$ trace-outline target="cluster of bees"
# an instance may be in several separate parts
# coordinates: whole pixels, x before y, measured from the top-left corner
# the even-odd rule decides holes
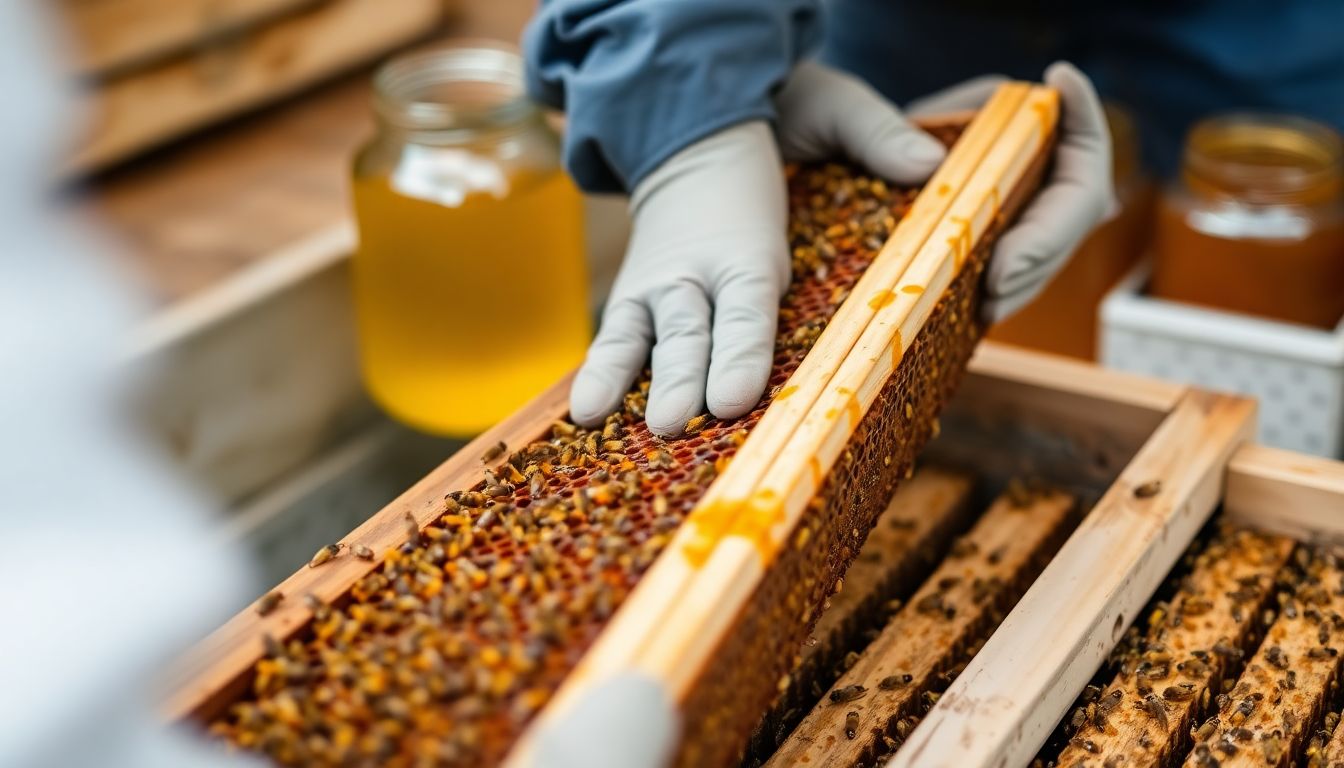
[[[1198,768],[1215,768],[1231,758],[1275,767],[1290,759],[1300,765],[1323,768],[1322,751],[1338,724],[1338,681],[1332,677],[1320,693],[1299,693],[1299,672],[1304,662],[1333,661],[1344,634],[1344,616],[1335,610],[1344,587],[1338,580],[1340,552],[1328,547],[1297,546],[1287,560],[1283,540],[1221,523],[1211,537],[1196,543],[1164,590],[1169,593],[1179,586],[1179,598],[1159,599],[1151,606],[1145,626],[1132,626],[1101,672],[1097,685],[1088,685],[1055,739],[1032,764],[1038,768],[1075,763],[1073,755],[1096,756],[1094,764],[1109,768],[1130,764],[1184,764]],[[1224,619],[1210,619],[1214,597],[1193,591],[1190,572],[1230,558],[1265,564],[1262,575],[1237,577],[1221,595],[1232,605]],[[1185,622],[1224,621],[1249,628],[1238,638],[1221,637],[1204,649],[1169,641]],[[1119,754],[1098,745],[1101,738],[1123,732],[1134,754]],[[1301,738],[1291,736],[1307,718],[1320,718]],[[1308,713],[1290,696],[1316,698]],[[1290,639],[1299,645],[1296,659],[1280,645]],[[1129,712],[1136,712],[1149,724],[1126,719]]]
[[[334,605],[304,597],[313,618],[306,629],[286,642],[265,638],[266,657],[256,663],[251,692],[210,728],[228,743],[287,765],[466,766],[500,761],[532,716],[547,702],[713,480],[744,442],[766,405],[730,423],[697,416],[678,439],[660,440],[642,422],[650,383],[646,375],[626,395],[623,408],[594,430],[559,421],[543,437],[514,450],[498,445],[485,454],[482,480],[471,489],[446,494],[439,517],[424,529],[408,518],[405,544],[387,553],[351,552],[356,557],[381,558],[381,565]],[[899,220],[914,193],[893,189],[838,165],[789,167],[793,284],[782,303],[771,395],[779,390]],[[318,551],[311,565],[319,567],[343,554],[339,545]],[[257,607],[264,612],[284,598],[272,592]]]

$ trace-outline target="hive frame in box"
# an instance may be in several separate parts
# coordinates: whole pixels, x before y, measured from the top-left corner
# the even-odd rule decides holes
[[[1344,542],[1344,463],[1248,443],[1255,417],[1252,401],[1190,388],[1151,389],[1152,397],[1130,405],[1163,414],[1162,423],[1003,623],[889,762],[888,766],[1024,766],[1031,760],[1120,637],[1163,580],[1218,503],[1230,520],[1304,541]]]
[[[1249,438],[1254,408],[1249,401],[1142,378],[984,341],[972,359],[963,389],[973,411],[989,414],[1011,413],[1028,422],[1061,425],[1143,446],[1064,549],[896,756],[896,764],[926,764],[916,757],[938,754],[940,765],[1024,765],[1056,722],[1213,509],[1226,480],[1229,513],[1269,528],[1344,538],[1344,515],[1279,511],[1278,504],[1333,505],[1344,513],[1344,465],[1243,443]],[[302,601],[285,601],[270,615],[241,612],[194,649],[175,669],[164,710],[167,717],[208,719],[218,715],[245,690],[251,665],[262,655],[262,634],[288,638],[311,618]],[[475,481],[481,452],[501,440],[515,445],[565,413],[569,379],[563,379],[530,404],[484,434],[346,537],[344,543],[382,549],[398,545],[404,537],[402,518],[407,511],[426,522],[437,516],[443,490]],[[319,569],[302,568],[277,588],[288,594],[311,594],[331,602],[378,565],[353,558],[340,558]],[[1071,629],[1052,624],[1041,663],[1020,666],[1010,653],[1035,621],[1054,621],[1062,612],[1052,609],[1041,619],[1039,594],[1052,599],[1062,589],[1077,590],[1070,612],[1086,619]],[[1152,534],[1135,553],[1078,564],[1071,550],[1093,551],[1092,534],[1119,516],[1135,518]],[[1146,499],[1135,498],[1134,490],[1156,479],[1163,481],[1163,489]],[[1117,629],[1116,615],[1129,606]]]

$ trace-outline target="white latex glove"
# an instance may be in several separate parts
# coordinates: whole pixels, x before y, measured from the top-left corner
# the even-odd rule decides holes
[[[1100,101],[1089,79],[1070,63],[1058,62],[1047,68],[1043,80],[1060,91],[1062,112],[1060,136],[1049,180],[1010,230],[1004,233],[996,244],[987,270],[983,316],[988,323],[997,322],[1015,313],[1037,296],[1065,263],[1086,235],[1116,209],[1112,179],[1111,138]],[[972,80],[907,105],[910,114],[931,114],[978,107],[1004,78],[989,76]]]
[[[781,158],[803,160],[845,155],[883,177],[899,183],[918,183],[929,176],[945,155],[942,145],[907,122],[897,109],[857,79],[815,63],[800,63],[776,99],[778,113],[777,136],[761,121],[740,124],[711,135],[669,158],[635,188],[631,203],[633,230],[630,245],[610,296],[600,330],[573,384],[570,401],[573,420],[592,426],[619,407],[623,396],[651,356],[652,380],[646,411],[646,423],[657,434],[679,434],[688,420],[706,409],[719,418],[735,418],[753,409],[764,391],[773,359],[778,302],[788,284],[790,267],[786,231],[787,205]]]

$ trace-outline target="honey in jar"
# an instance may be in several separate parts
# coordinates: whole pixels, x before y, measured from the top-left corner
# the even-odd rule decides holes
[[[1187,138],[1179,181],[1164,194],[1158,209],[1151,294],[1161,298],[1321,328],[1333,328],[1344,315],[1344,147],[1338,134],[1327,126],[1303,119],[1262,115],[1227,115],[1199,122]]]
[[[581,196],[560,167],[558,139],[524,95],[521,59],[512,49],[472,42],[408,54],[389,63],[374,78],[379,131],[354,159],[353,194],[360,242],[352,269],[363,378],[375,401],[399,421],[438,434],[466,436],[490,427],[581,361],[591,333]]]
[[[1139,259],[1150,235],[1153,204],[1153,185],[1140,169],[1137,134],[1131,116],[1120,107],[1107,103],[1105,109],[1113,147],[1113,174],[1118,212],[1091,232],[1038,297],[1020,311],[990,328],[988,336],[993,339],[1049,352],[1090,360],[1095,359],[1098,333],[1098,309],[1105,296]]]

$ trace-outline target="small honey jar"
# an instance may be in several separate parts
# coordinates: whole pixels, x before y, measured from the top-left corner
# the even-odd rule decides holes
[[[1161,298],[1326,329],[1333,328],[1344,316],[1344,142],[1330,127],[1304,119],[1270,115],[1236,114],[1212,118],[1198,123],[1187,138],[1180,177],[1163,195],[1157,215],[1151,294]]]
[[[395,418],[429,432],[466,437],[496,423],[579,363],[590,338],[591,326],[581,196],[561,167],[559,139],[524,93],[522,59],[511,47],[477,42],[445,45],[404,55],[386,64],[374,79],[378,132],[353,160],[353,196],[360,241],[352,268],[363,377],[372,397]]]

